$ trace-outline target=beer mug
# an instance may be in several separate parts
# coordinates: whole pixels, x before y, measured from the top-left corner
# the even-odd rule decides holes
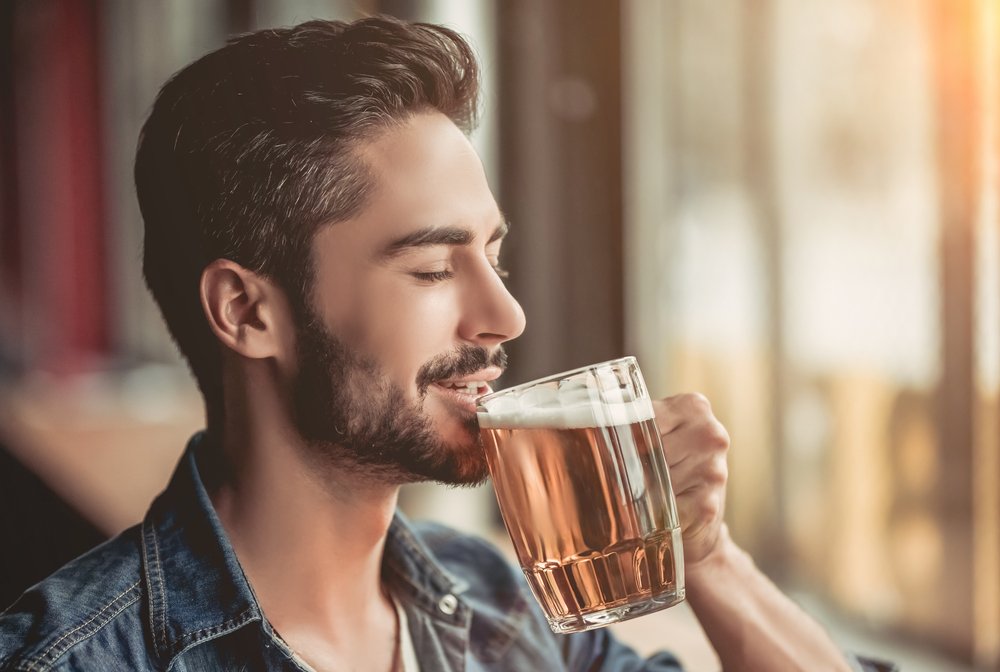
[[[478,398],[477,417],[500,510],[523,571],[554,632],[567,633],[588,630],[667,608],[685,599],[680,523],[651,402],[635,357],[627,357],[547,377]]]

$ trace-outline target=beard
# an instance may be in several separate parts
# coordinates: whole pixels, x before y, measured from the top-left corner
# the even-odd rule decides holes
[[[506,357],[502,347],[491,352],[468,344],[428,361],[418,371],[416,382],[418,400],[408,401],[403,390],[388,379],[376,362],[353,350],[327,331],[319,320],[311,315],[297,327],[297,372],[292,385],[292,413],[299,432],[305,440],[311,458],[384,482],[403,483],[430,480],[452,485],[477,486],[487,480],[488,470],[475,416],[470,416],[463,421],[460,441],[448,442],[435,428],[431,418],[422,410],[428,387],[435,382],[476,372],[490,365],[505,368]]]

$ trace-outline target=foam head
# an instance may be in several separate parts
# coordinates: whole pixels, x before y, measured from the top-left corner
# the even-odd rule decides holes
[[[626,388],[587,385],[585,381],[571,380],[544,384],[517,391],[488,396],[480,401],[477,415],[480,427],[487,429],[541,428],[562,429],[605,427],[630,424],[652,419],[654,415],[650,399],[644,395],[637,398],[634,392]]]

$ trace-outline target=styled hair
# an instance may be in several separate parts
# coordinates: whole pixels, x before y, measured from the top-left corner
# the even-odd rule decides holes
[[[305,315],[312,284],[312,240],[321,227],[351,218],[365,208],[374,180],[356,150],[360,143],[422,111],[440,111],[468,134],[477,125],[479,77],[475,53],[460,35],[445,27],[374,16],[352,22],[315,20],[294,27],[264,30],[239,36],[176,73],[161,89],[140,135],[135,166],[137,193],[145,230],[143,268],[146,283],[161,311],[171,335],[189,365],[205,398],[210,426],[222,416],[222,347],[210,329],[199,299],[200,276],[214,259],[227,258],[277,283],[287,294],[298,317]]]

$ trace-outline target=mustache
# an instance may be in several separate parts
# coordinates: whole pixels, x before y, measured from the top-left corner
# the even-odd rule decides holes
[[[507,368],[507,356],[502,346],[498,346],[491,352],[484,348],[468,345],[462,345],[454,352],[436,357],[422,366],[417,375],[417,384],[419,392],[422,396],[431,384],[451,378],[474,373],[490,366],[496,366],[503,370]]]

